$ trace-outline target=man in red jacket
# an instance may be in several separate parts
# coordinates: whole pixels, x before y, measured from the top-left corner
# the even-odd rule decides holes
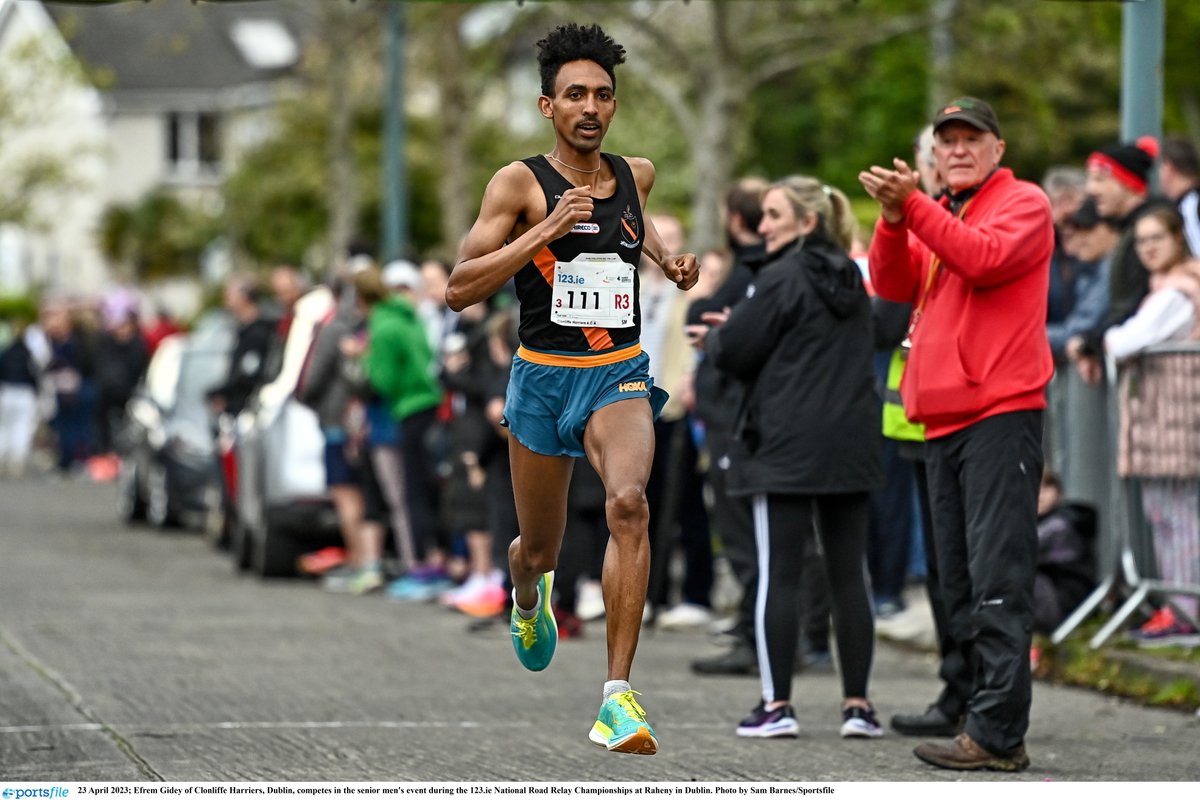
[[[926,425],[929,485],[936,550],[951,635],[972,675],[972,689],[964,729],[949,743],[923,743],[914,752],[920,759],[942,768],[1020,771],[1030,764],[1024,746],[1031,701],[1030,646],[1037,549],[1037,496],[1042,467],[1042,412],[1053,365],[1045,331],[1050,261],[1054,243],[1050,205],[1041,189],[999,166],[1005,147],[994,110],[982,100],[961,97],[941,109],[935,117],[935,158],[949,190],[938,202],[918,191],[918,175],[897,158],[892,169],[875,166],[859,174],[860,183],[882,206],[869,254],[871,278],[880,297],[915,305],[906,345],[911,348],[900,392],[908,417]]]

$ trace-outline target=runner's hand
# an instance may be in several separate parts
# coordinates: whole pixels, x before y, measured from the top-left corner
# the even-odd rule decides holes
[[[696,284],[699,278],[699,264],[694,253],[687,253],[678,255],[667,255],[660,266],[666,276],[682,290],[689,290]]]
[[[594,205],[591,194],[592,190],[590,186],[574,187],[564,192],[553,210],[545,221],[554,239],[558,239],[571,232],[575,224],[590,220],[592,216]]]

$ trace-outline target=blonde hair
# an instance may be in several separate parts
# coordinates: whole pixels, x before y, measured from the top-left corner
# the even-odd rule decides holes
[[[800,220],[814,212],[819,218],[818,227],[827,235],[846,249],[850,249],[857,233],[857,223],[854,217],[849,200],[843,192],[813,177],[796,175],[776,181],[768,189],[778,189],[782,191]]]

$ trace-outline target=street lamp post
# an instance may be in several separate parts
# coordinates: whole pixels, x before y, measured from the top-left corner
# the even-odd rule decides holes
[[[1123,141],[1132,141],[1143,135],[1151,135],[1161,139],[1163,110],[1163,74],[1165,19],[1165,0],[1129,0],[1123,4],[1122,75],[1120,108],[1121,118],[1121,137]]]
[[[382,232],[381,261],[385,263],[402,257],[408,245],[409,233],[406,151],[406,129],[404,101],[405,2],[395,1],[389,3],[385,16],[386,80],[385,84],[384,159],[382,198]]]

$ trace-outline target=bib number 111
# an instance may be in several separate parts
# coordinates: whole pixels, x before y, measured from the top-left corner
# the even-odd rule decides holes
[[[635,291],[635,273],[633,265],[622,261],[617,254],[583,254],[573,262],[556,262],[552,288],[551,321],[555,324],[574,327],[623,328],[635,325],[634,312],[636,302]]]
[[[600,310],[600,292],[565,290],[566,297],[556,299],[556,307],[574,310]],[[627,294],[613,294],[613,308],[620,310],[627,310],[631,308],[631,296]]]

